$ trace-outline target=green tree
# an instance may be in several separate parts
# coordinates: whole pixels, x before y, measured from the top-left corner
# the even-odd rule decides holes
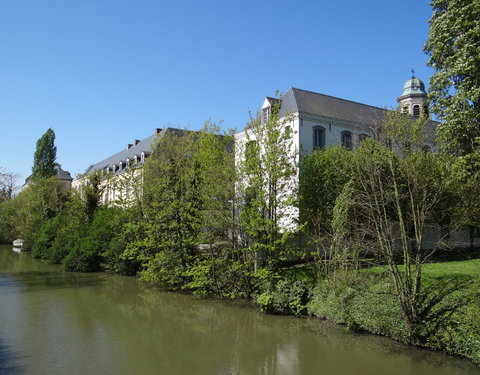
[[[100,202],[104,188],[101,184],[102,180],[102,174],[98,171],[87,177],[87,181],[85,186],[82,191],[85,204],[85,211],[86,217],[89,223],[92,221],[95,213],[98,209],[101,202]]]
[[[0,203],[1,203],[12,198],[15,190],[15,183],[19,176],[17,174],[6,171],[3,167],[0,166]]]
[[[275,268],[286,255],[287,239],[294,229],[294,222],[298,211],[296,207],[296,193],[298,185],[297,167],[298,163],[297,150],[294,143],[294,133],[291,127],[292,115],[279,115],[281,101],[277,100],[270,108],[268,117],[261,121],[261,117],[253,118],[245,129],[245,140],[239,142],[238,149],[239,158],[238,167],[239,176],[237,184],[237,189],[243,200],[240,210],[240,214],[242,229],[245,235],[245,244],[255,255],[255,270],[264,265]]]
[[[332,226],[335,206],[338,198],[351,177],[351,169],[353,165],[354,153],[341,146],[335,146],[315,151],[311,154],[302,156],[300,164],[299,203],[300,215],[300,220],[303,230],[308,238],[321,272],[328,277],[334,277],[331,273],[335,270],[337,262],[345,262],[344,258],[339,259],[334,252],[332,245],[335,232]]]
[[[54,169],[56,157],[56,147],[54,144],[55,138],[55,134],[53,130],[49,128],[36,143],[36,150],[34,154],[34,161],[32,169],[32,179],[42,178],[46,178],[50,177],[55,176],[55,169]]]
[[[429,37],[424,49],[429,56],[428,65],[434,68],[435,72],[431,78],[429,98],[432,110],[444,123],[439,126],[438,133],[445,149],[460,155],[469,153],[479,146],[480,126],[480,2],[476,0],[433,0],[431,4],[433,9],[433,14],[430,20],[430,28]]]
[[[372,140],[365,140],[356,152],[353,161],[351,179],[345,186],[335,205],[333,222],[336,232],[336,246],[351,248],[361,248],[371,252],[386,265],[395,289],[395,295],[400,306],[407,334],[406,340],[412,343],[423,343],[435,323],[442,321],[440,314],[452,312],[449,310],[438,310],[439,303],[449,296],[447,287],[444,294],[432,296],[424,285],[422,275],[423,265],[431,259],[437,250],[447,245],[445,240],[451,232],[465,223],[465,219],[456,215],[456,224],[447,232],[442,233],[437,237],[427,237],[427,233],[432,233],[432,229],[444,227],[445,223],[454,213],[459,203],[458,181],[452,174],[453,157],[421,150],[422,142],[420,121],[406,120],[385,125],[393,142],[404,147],[399,152],[402,156]],[[452,310],[458,307],[452,300],[451,306]]]
[[[225,133],[221,131],[220,127],[208,120],[196,136],[198,147],[195,157],[198,167],[199,180],[202,182],[200,190],[202,205],[201,215],[204,226],[201,235],[201,242],[207,244],[212,244],[232,240],[231,232],[234,226],[233,208],[235,180],[236,176],[234,164],[234,155],[233,151],[234,141],[232,131]],[[230,246],[234,247],[234,241]]]
[[[202,195],[200,191],[202,182],[196,157],[198,144],[193,133],[187,132],[178,135],[172,131],[164,135],[156,146],[154,153],[148,160],[144,167],[144,200],[145,218],[143,223],[145,236],[137,242],[139,259],[144,264],[145,270],[141,273],[144,279],[157,282],[170,289],[180,289],[186,282],[185,273],[193,262],[201,231],[202,225],[200,212],[202,208]]]
[[[14,207],[13,214],[14,216],[12,220],[15,237],[25,239],[24,248],[29,249],[32,245],[35,238],[39,230],[46,221],[55,217],[62,209],[64,205],[68,200],[68,193],[62,186],[60,181],[54,176],[49,178],[39,179],[35,180],[30,184],[16,197],[10,201]]]

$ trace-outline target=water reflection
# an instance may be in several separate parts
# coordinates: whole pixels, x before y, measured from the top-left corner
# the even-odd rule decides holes
[[[118,374],[366,374],[476,374],[479,370],[468,362],[436,353],[409,348],[387,339],[370,335],[348,335],[339,327],[314,319],[301,319],[264,315],[244,304],[204,300],[184,295],[164,293],[149,285],[132,278],[101,274],[75,274],[62,272],[59,268],[31,259],[29,254],[16,254],[0,247],[0,337],[4,337],[11,353],[22,353],[22,358],[12,357],[11,364],[25,367],[25,372],[34,374],[91,373]]]
[[[4,340],[0,338],[0,374],[10,374],[12,375],[21,374],[23,371],[22,367],[15,363],[20,360],[20,356],[12,351],[13,350],[7,346]]]

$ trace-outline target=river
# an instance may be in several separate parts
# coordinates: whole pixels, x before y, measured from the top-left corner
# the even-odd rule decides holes
[[[98,273],[89,274],[67,273],[57,266],[33,259],[29,253],[15,253],[10,246],[0,246],[0,374],[159,374],[174,375],[267,374],[383,375],[410,374],[433,375],[480,374],[479,368],[464,360],[438,353],[408,347],[383,337],[345,333],[341,327],[320,320],[264,315],[248,305],[200,299],[193,296],[165,293],[134,278]]]

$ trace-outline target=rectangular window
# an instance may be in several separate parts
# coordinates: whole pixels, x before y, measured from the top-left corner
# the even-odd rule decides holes
[[[325,129],[322,127],[316,127],[313,129],[314,149],[320,149],[325,147]]]
[[[270,115],[270,107],[267,107],[262,109],[262,123],[267,123],[269,119]]]

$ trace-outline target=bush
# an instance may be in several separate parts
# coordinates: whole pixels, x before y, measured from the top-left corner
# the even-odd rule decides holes
[[[274,314],[296,315],[297,316],[307,314],[307,307],[312,295],[313,280],[303,275],[296,270],[288,270],[278,274],[264,269],[256,273],[259,292],[256,297],[255,301],[262,311],[267,313]]]
[[[111,208],[103,208],[96,212],[90,225],[89,225],[85,235],[81,238],[79,238],[79,242],[77,246],[73,246],[64,261],[66,271],[89,272],[95,272],[103,269],[102,263],[104,254],[109,250],[111,241],[115,236],[118,230],[119,221],[118,218],[121,212],[119,209]]]
[[[37,258],[45,258],[47,250],[51,247],[57,233],[59,225],[59,220],[54,219],[49,220],[42,225],[32,245],[32,255]]]
[[[392,282],[387,276],[361,273],[351,280],[334,283],[323,280],[315,287],[312,298],[308,305],[308,312],[315,316],[333,321],[345,325],[347,330],[358,331],[365,331],[390,337],[403,342],[407,342],[407,332]],[[422,335],[421,345],[430,348],[464,356],[471,359],[476,363],[480,363],[480,300],[478,295],[479,285],[470,284],[451,294],[448,288],[453,291],[459,280],[454,280],[452,285],[444,281],[436,280],[428,283],[425,287],[423,297],[419,303],[429,304],[433,301],[439,302],[430,309],[425,311],[425,315],[418,323],[418,330]],[[470,301],[463,303],[465,295],[470,296]],[[451,308],[457,304],[459,308]],[[438,298],[445,295],[443,299]]]
[[[235,299],[240,298],[249,298],[252,290],[252,281],[251,274],[247,265],[233,260],[222,258],[199,258],[196,262],[185,274],[191,280],[184,287],[184,289],[190,290],[195,294],[206,296],[211,296],[221,298]]]

